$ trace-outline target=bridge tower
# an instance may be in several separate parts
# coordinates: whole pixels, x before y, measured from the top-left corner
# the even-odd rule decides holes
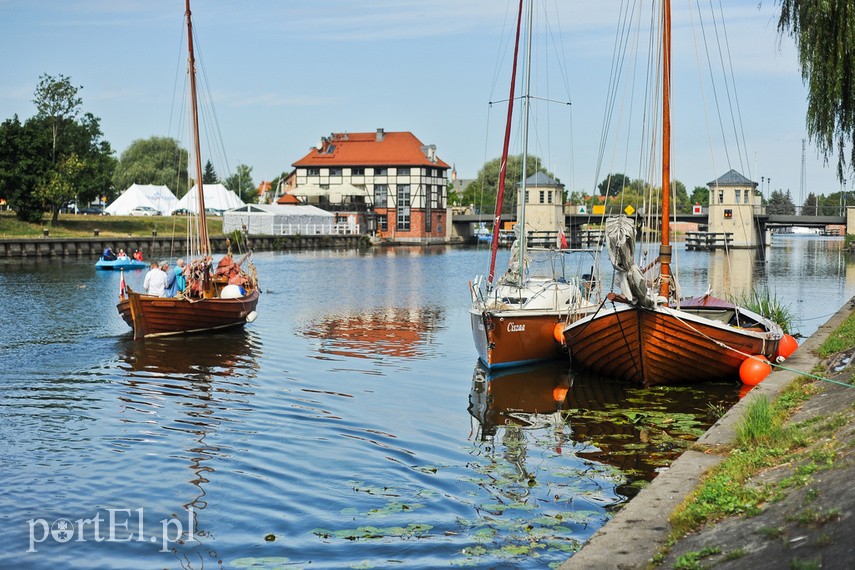
[[[542,172],[537,172],[526,179],[526,230],[557,232],[564,229],[565,224],[563,198],[564,185]],[[517,220],[520,218],[520,198],[518,194],[517,207]]]
[[[757,191],[758,184],[748,179],[738,172],[732,169],[717,179],[708,183],[709,191],[709,233],[729,233],[731,240],[729,247],[738,248],[755,248],[762,243],[755,220],[755,215],[761,213],[762,205],[761,198]]]

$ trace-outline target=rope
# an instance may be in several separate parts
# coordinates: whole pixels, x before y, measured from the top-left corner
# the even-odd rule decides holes
[[[778,368],[799,374],[804,376],[834,384],[848,388],[855,388],[855,385],[850,384],[828,378],[821,376],[815,375],[811,373],[802,371],[784,366],[776,363],[769,363],[774,367]]]

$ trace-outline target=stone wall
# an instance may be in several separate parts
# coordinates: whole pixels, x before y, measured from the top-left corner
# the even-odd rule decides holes
[[[145,259],[156,257],[172,258],[186,255],[186,238],[158,237],[99,237],[86,238],[55,238],[47,237],[31,239],[10,239],[0,240],[0,258],[75,257],[97,260],[107,245],[115,252],[122,248],[129,255],[136,249],[142,249]],[[353,248],[368,245],[367,241],[360,235],[337,235],[335,236],[301,236],[253,237],[249,239],[249,247],[256,251],[290,250],[340,248]],[[214,253],[225,253],[227,249],[226,237],[211,238],[211,245]],[[246,250],[246,247],[233,247],[235,253]]]

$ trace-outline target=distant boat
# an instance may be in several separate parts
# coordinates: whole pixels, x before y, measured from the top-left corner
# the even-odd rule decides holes
[[[597,288],[593,277],[595,264],[592,251],[581,252],[592,257],[584,263],[586,277],[579,276],[581,264],[568,257],[580,252],[566,249],[528,247],[526,231],[519,231],[511,248],[512,253],[508,270],[493,284],[497,251],[503,236],[500,217],[503,205],[513,110],[515,84],[521,24],[523,20],[523,0],[519,4],[514,55],[506,124],[492,233],[490,267],[486,283],[479,276],[471,285],[470,325],[479,360],[489,369],[525,364],[564,357],[565,351],[559,337],[564,324],[597,309],[598,304],[591,301]],[[526,91],[521,101],[524,107],[522,169],[520,196],[526,196],[529,117],[530,113],[531,29],[533,22],[533,6],[530,1],[528,11],[528,56],[524,70]],[[515,228],[525,228],[525,199],[521,199],[519,220]]]
[[[624,216],[606,219],[606,235],[609,251],[622,294],[609,293],[607,302],[593,314],[566,325],[563,335],[572,360],[604,376],[640,382],[647,386],[737,378],[740,365],[754,354],[773,360],[783,333],[781,327],[767,318],[729,302],[706,295],[696,299],[682,300],[674,297],[676,285],[672,271],[670,236],[670,65],[670,0],[664,0],[662,7],[662,82],[657,87],[662,95],[661,147],[662,157],[661,216],[658,287],[649,290],[643,270],[635,264],[634,253],[635,228],[633,222]],[[652,262],[646,269],[656,266]]]
[[[122,318],[133,329],[134,339],[159,336],[192,333],[242,326],[256,318],[255,310],[259,296],[256,273],[248,254],[235,263],[230,252],[219,261],[215,270],[212,265],[211,249],[206,226],[206,212],[204,192],[198,192],[198,210],[189,226],[193,231],[189,241],[194,254],[185,271],[188,287],[178,296],[169,298],[150,295],[133,291],[122,282],[117,308]],[[202,181],[203,175],[200,148],[192,27],[189,0],[185,0],[185,11],[188,39],[190,98],[195,155],[196,181]]]
[[[130,270],[147,268],[149,264],[143,261],[139,261],[130,257],[127,257],[123,259],[105,260],[102,256],[96,263],[95,268],[101,270],[118,270],[125,269]]]

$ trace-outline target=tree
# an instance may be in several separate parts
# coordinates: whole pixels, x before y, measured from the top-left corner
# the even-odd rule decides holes
[[[771,215],[794,215],[796,209],[789,190],[785,193],[780,190],[776,190],[771,193],[767,207],[767,213]]]
[[[202,179],[202,184],[215,184],[219,182],[217,175],[212,164],[210,160],[208,160],[205,165],[203,174]]]
[[[807,216],[814,216],[818,215],[818,201],[816,196],[811,192],[810,192],[804,202],[801,209],[801,214]]]
[[[617,196],[632,183],[629,177],[622,173],[615,173],[613,174],[609,174],[597,187],[601,196]]]
[[[174,191],[180,199],[188,190],[188,152],[180,146],[179,142],[173,138],[153,136],[147,139],[134,140],[121,155],[112,178],[113,186],[121,192],[135,183],[140,184],[165,185]]]
[[[480,170],[476,180],[466,186],[460,199],[463,205],[474,204],[479,212],[486,213],[495,213],[495,206],[501,162],[500,157],[487,162]],[[517,191],[522,175],[522,159],[521,155],[508,156],[507,169],[505,179],[505,192],[502,213],[511,213],[515,212]],[[542,166],[542,162],[539,157],[528,155],[526,162],[526,176],[528,177],[538,172],[544,172],[552,178],[556,178]]]
[[[31,119],[23,124],[16,115],[0,124],[0,195],[6,198],[10,207],[15,211],[17,218],[23,221],[34,223],[40,222],[43,214],[42,204],[37,192],[41,176],[49,171],[52,165],[50,158],[52,143],[49,129],[38,119]]]
[[[37,193],[43,202],[50,205],[52,213],[52,223],[57,222],[59,211],[63,205],[75,198],[78,192],[82,173],[84,169],[84,164],[75,153],[71,153],[58,161],[46,178],[42,180],[37,188]]]
[[[42,74],[35,91],[33,102],[37,109],[37,117],[50,119],[52,134],[52,160],[56,161],[57,141],[61,125],[77,117],[83,100],[76,95],[82,87],[76,87],[71,84],[70,78],[60,75],[56,78],[47,74]]]
[[[788,34],[794,38],[799,56],[803,80],[808,85],[808,106],[806,116],[808,134],[827,161],[836,148],[838,178],[844,181],[846,169],[855,170],[855,12],[851,0],[827,0],[820,2],[801,0],[778,0],[782,6],[777,28],[780,34]],[[849,150],[848,168],[846,154],[847,146]]]
[[[235,173],[226,178],[223,183],[226,188],[233,191],[246,203],[255,203],[258,199],[258,190],[252,178],[252,167],[244,164],[238,164],[235,170]]]
[[[693,190],[689,200],[691,204],[695,204],[706,205],[709,203],[709,187],[705,186],[696,186]]]

